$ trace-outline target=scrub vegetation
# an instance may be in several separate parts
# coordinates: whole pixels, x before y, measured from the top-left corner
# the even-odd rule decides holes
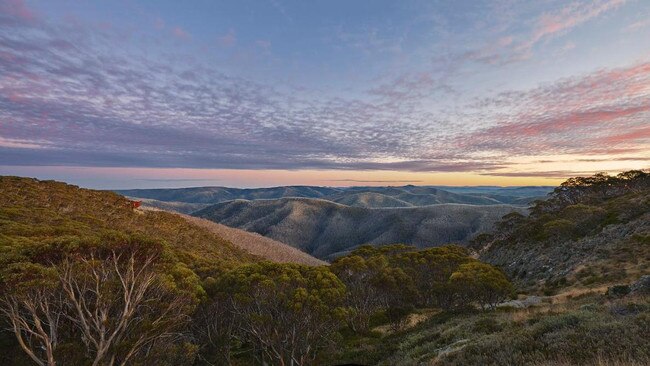
[[[571,179],[532,207],[530,215],[508,214],[492,230],[477,237],[469,247],[450,244],[425,249],[403,244],[357,246],[331,263],[275,263],[248,252],[205,225],[171,213],[134,208],[131,201],[114,193],[89,190],[57,182],[11,177],[0,177],[0,309],[1,313],[0,364],[25,365],[333,365],[349,363],[376,365],[587,365],[640,365],[650,363],[648,332],[650,328],[650,278],[648,271],[648,204],[649,174],[634,170],[615,177],[603,175]]]

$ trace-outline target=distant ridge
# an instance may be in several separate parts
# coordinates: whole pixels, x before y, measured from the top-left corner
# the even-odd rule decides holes
[[[554,187],[443,187],[406,185],[408,186],[366,187],[329,187],[307,186],[287,186],[264,188],[245,189],[221,187],[202,187],[167,189],[151,189],[117,190],[117,193],[127,196],[150,200],[149,205],[156,207],[187,213],[201,205],[215,204],[240,199],[251,200],[289,198],[318,198],[357,207],[414,207],[447,203],[459,203],[479,205],[488,205],[511,204],[525,206],[536,199],[544,198]],[[183,203],[196,205],[198,206],[183,205]]]
[[[197,212],[193,215],[226,225],[257,233],[290,245],[321,259],[330,259],[366,243],[377,244],[400,243],[411,244],[421,247],[436,246],[451,242],[466,243],[474,234],[491,229],[493,224],[506,214],[515,211],[524,212],[525,208],[508,205],[489,205],[443,204],[406,208],[400,207],[374,208],[352,207],[322,199],[302,198],[284,198],[273,200],[234,200],[213,205]]]

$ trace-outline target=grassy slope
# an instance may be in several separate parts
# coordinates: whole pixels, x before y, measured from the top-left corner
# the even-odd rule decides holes
[[[126,233],[140,233],[152,238],[166,242],[180,259],[199,274],[207,268],[212,268],[216,265],[226,266],[257,260],[256,257],[238,248],[228,241],[203,228],[190,224],[184,219],[174,214],[161,211],[148,211],[132,210],[128,199],[111,192],[98,191],[85,189],[59,182],[13,177],[0,177],[0,250],[9,251],[20,246],[35,245],[45,241],[68,240],[75,237],[98,238],[101,232],[107,230],[114,230]]]
[[[646,190],[600,201],[591,200],[544,215],[526,218],[507,234],[497,232],[496,240],[490,241],[480,257],[503,267],[510,275],[514,275],[520,291],[552,294],[540,297],[520,295],[521,301],[490,312],[441,313],[423,310],[417,315],[428,319],[416,325],[393,333],[378,332],[386,327],[377,327],[374,333],[362,336],[347,335],[344,349],[331,359],[331,363],[352,363],[401,366],[414,365],[591,365],[638,366],[650,364],[650,297],[646,295],[611,296],[606,294],[608,287],[620,284],[629,284],[650,273],[650,193]],[[558,232],[558,221],[568,225],[572,230]]]
[[[387,335],[378,332],[362,337],[347,336],[346,347],[325,363],[351,363],[393,366],[440,365],[590,365],[640,366],[650,364],[650,339],[646,336],[650,326],[650,302],[648,298],[609,299],[601,293],[594,292],[577,295],[571,294],[545,298],[538,306],[522,309],[504,308],[493,312],[435,313],[415,326]]]
[[[520,225],[514,233],[491,243],[481,252],[481,259],[502,267],[523,289],[552,291],[556,288],[569,286],[578,287],[596,286],[634,280],[641,275],[650,273],[650,192],[646,191],[628,194],[582,207],[582,211],[576,214],[576,206],[570,206],[559,212],[537,218],[530,217]],[[548,225],[559,220],[566,220],[577,225],[588,216],[583,211],[595,212],[594,218],[588,222],[589,229],[586,233],[554,235],[548,233]]]
[[[409,208],[372,209],[346,206],[323,200],[286,198],[288,199],[247,201],[241,200],[227,202],[211,206],[194,214],[226,225],[258,233],[298,248],[319,258],[327,258],[365,243],[381,244],[396,243],[405,243],[423,247],[434,246],[451,242],[465,242],[476,233],[490,229],[492,224],[505,214],[517,208],[505,205],[479,206],[451,204]]]
[[[279,263],[295,263],[314,266],[327,264],[327,263],[297,249],[288,245],[257,234],[219,224],[211,221],[187,215],[181,215],[187,220],[193,224],[207,229],[221,237],[231,242],[238,247],[250,253],[271,261]]]
[[[192,203],[173,201],[161,201],[153,199],[130,197],[126,197],[142,202],[142,206],[151,208],[158,209],[170,212],[170,211],[185,214],[190,214],[194,212],[209,206],[209,204],[196,203]]]

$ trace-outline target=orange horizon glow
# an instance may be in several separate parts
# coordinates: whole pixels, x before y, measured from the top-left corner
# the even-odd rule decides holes
[[[643,163],[628,164],[618,169],[608,167],[608,164],[583,162],[580,166],[585,169],[578,172],[565,170],[576,163],[566,162],[553,162],[554,170],[548,170],[550,176],[539,176],[539,171],[530,171],[530,176],[526,176],[526,171],[518,172],[523,176],[512,176],[512,171],[482,173],[472,172],[421,172],[387,171],[315,170],[262,170],[166,168],[110,167],[86,167],[52,166],[39,167],[23,166],[0,166],[0,175],[14,175],[62,181],[88,188],[111,189],[152,188],[173,188],[211,186],[219,186],[243,188],[256,188],[293,185],[328,186],[334,187],[357,186],[398,186],[409,185],[472,186],[557,186],[571,176],[584,176],[603,171],[613,175],[625,170],[646,168]],[[550,163],[528,163],[537,166]],[[611,166],[622,166],[617,162]]]

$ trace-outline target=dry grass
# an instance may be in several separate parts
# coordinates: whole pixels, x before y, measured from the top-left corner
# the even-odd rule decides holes
[[[588,294],[603,294],[607,292],[609,285],[600,285],[602,286],[590,287],[577,287],[569,288],[562,292],[553,296],[550,296],[553,304],[560,304],[565,303],[572,299],[572,298]]]
[[[650,365],[650,359],[643,361],[630,360],[620,359],[613,359],[601,356],[600,356],[594,361],[593,366],[645,366]],[[535,364],[535,366],[576,366],[576,364],[569,361],[568,360],[558,359],[559,360],[547,361]]]
[[[255,255],[277,263],[295,263],[314,266],[322,265],[326,265],[327,263],[288,245],[257,234],[219,224],[208,220],[182,214],[178,214],[191,223],[209,230],[211,232],[229,241],[237,247]]]
[[[438,309],[421,309],[419,312],[408,315],[404,325],[401,327],[400,331],[408,330],[429,319],[435,315],[440,313],[442,311]],[[383,324],[385,325],[378,326],[372,329],[373,332],[378,332],[384,335],[396,332],[390,324]]]

